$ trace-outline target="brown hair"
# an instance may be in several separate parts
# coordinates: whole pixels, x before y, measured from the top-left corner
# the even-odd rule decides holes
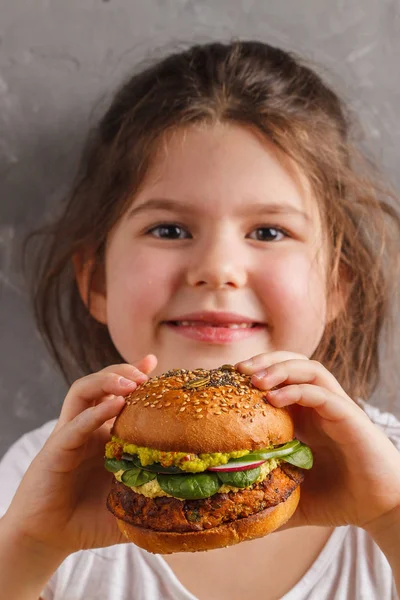
[[[379,185],[376,174],[350,141],[351,119],[342,102],[312,69],[292,54],[260,42],[236,41],[229,44],[216,43],[194,46],[188,50],[171,55],[131,77],[121,88],[96,128],[90,134],[73,191],[63,213],[56,222],[39,230],[43,240],[34,256],[33,301],[38,327],[67,380],[123,360],[111,340],[106,327],[93,319],[80,297],[72,268],[72,256],[89,248],[96,259],[93,272],[103,263],[104,248],[108,233],[122,215],[143,180],[155,150],[162,136],[175,127],[186,127],[196,123],[235,122],[255,128],[293,159],[307,176],[318,200],[329,242],[330,274],[327,295],[338,285],[339,277],[345,276],[349,287],[346,309],[328,326],[314,355],[333,373],[350,395],[367,397],[378,381],[379,370],[378,353],[380,332],[389,315],[389,300],[393,287],[395,263],[390,259],[399,255],[394,245],[400,237],[400,219],[390,194]]]

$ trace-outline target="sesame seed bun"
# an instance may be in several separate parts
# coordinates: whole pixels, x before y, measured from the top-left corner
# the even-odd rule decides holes
[[[251,516],[226,523],[203,531],[179,533],[171,532],[162,532],[132,525],[118,518],[117,521],[118,527],[127,539],[149,552],[161,554],[167,554],[179,552],[188,552],[205,551],[225,547],[267,535],[285,524],[296,510],[300,497],[300,487],[298,486],[292,493],[287,500],[274,507],[268,508]]]
[[[268,403],[265,393],[252,385],[251,377],[240,373],[232,366],[226,365],[218,369],[172,370],[160,376],[151,378],[126,397],[126,404],[114,423],[111,433],[123,443],[161,451],[206,454],[246,450],[253,451],[273,445],[280,445],[292,440],[294,436],[294,426],[288,409],[277,409]],[[196,500],[183,500],[172,496],[148,498],[140,493],[140,487],[130,488],[128,484],[114,481],[107,502],[107,508],[114,514],[119,528],[126,538],[149,552],[165,554],[177,552],[192,552],[224,547],[266,535],[277,529],[289,520],[298,505],[303,475],[297,467],[289,465],[285,467],[275,466],[263,481],[243,489],[233,487],[228,493],[220,493]]]
[[[252,385],[250,376],[243,375],[228,365],[217,369],[209,370],[199,369],[188,371],[181,369],[170,371],[160,376],[151,378],[126,397],[126,404],[115,422],[111,433],[125,442],[167,452],[174,451],[197,453],[230,452],[238,450],[254,450],[284,443],[293,439],[294,429],[291,417],[287,409],[275,408],[267,401],[265,393]]]

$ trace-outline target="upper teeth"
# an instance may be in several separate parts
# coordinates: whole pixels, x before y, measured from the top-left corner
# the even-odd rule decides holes
[[[235,329],[244,328],[250,328],[254,325],[251,323],[217,323],[219,324],[214,323],[202,322],[180,321],[176,321],[177,325],[184,326],[197,326],[201,325],[203,326],[218,327],[222,327]]]

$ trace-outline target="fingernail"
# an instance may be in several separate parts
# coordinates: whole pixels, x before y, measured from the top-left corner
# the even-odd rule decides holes
[[[148,378],[148,376],[144,373],[135,367],[133,367],[133,370],[132,375],[135,379],[136,383],[138,379],[142,379],[147,380]]]
[[[243,361],[240,363],[238,363],[245,367],[251,367],[254,363],[253,359],[248,359],[250,360]]]
[[[133,381],[123,377],[120,377],[119,380],[120,385],[127,388],[132,388],[137,386],[136,382]]]
[[[150,378],[144,373],[139,373],[136,377],[136,381],[141,380],[142,380],[142,382],[146,381]]]
[[[268,375],[268,370],[262,370],[253,375],[253,378],[257,380],[260,380],[264,378]]]
[[[278,389],[274,390],[268,390],[267,392],[267,396],[270,397],[272,396],[274,398],[282,395],[283,391],[284,390]]]

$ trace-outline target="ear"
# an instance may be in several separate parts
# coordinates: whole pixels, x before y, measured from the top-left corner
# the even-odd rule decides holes
[[[327,323],[333,322],[340,314],[346,310],[348,301],[353,285],[353,274],[351,268],[347,265],[341,263],[339,267],[339,272],[334,279],[335,280],[329,293],[327,317]]]
[[[105,269],[103,265],[97,264],[93,252],[82,250],[74,254],[72,260],[78,289],[83,302],[89,311],[92,317],[102,324],[107,324],[106,295],[106,286]]]

